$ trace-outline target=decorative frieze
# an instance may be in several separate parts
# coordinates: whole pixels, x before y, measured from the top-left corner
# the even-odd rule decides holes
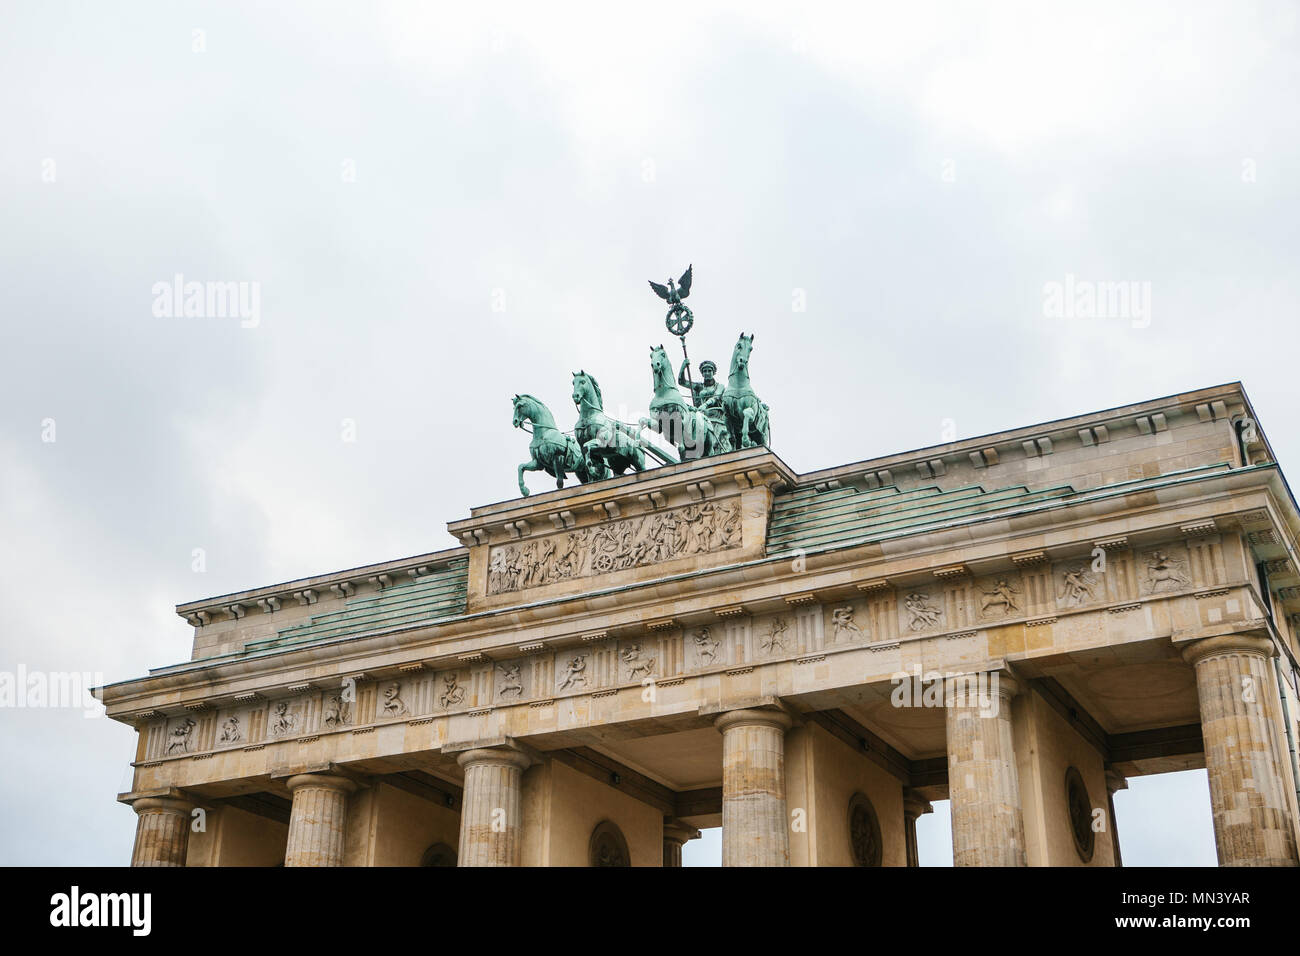
[[[494,595],[530,589],[550,584],[657,564],[679,558],[740,548],[742,540],[739,500],[732,499],[691,505],[603,523],[519,542],[497,545],[491,549],[488,566],[487,594]]]

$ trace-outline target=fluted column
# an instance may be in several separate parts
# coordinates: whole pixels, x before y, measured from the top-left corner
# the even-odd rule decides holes
[[[1269,638],[1246,634],[1222,636],[1196,641],[1183,650],[1183,656],[1195,669],[1218,859],[1221,866],[1295,866],[1300,863],[1285,790],[1287,777],[1281,759],[1275,705],[1277,694],[1270,661],[1275,650]]]
[[[1003,671],[945,679],[945,705],[954,866],[1027,866],[1026,846],[1011,719],[1011,699],[1019,689],[1015,680]]]
[[[1116,791],[1127,788],[1127,779],[1114,768],[1107,767],[1105,771],[1105,779],[1108,797],[1109,830],[1112,842],[1114,862],[1114,866],[1123,867],[1118,834],[1118,827],[1113,798]]]
[[[181,799],[169,797],[139,798],[131,804],[137,815],[137,828],[131,863],[132,867],[182,867],[186,865],[188,841],[194,804]]]
[[[663,829],[663,867],[682,867],[682,855],[684,843],[700,837],[700,831],[679,821],[671,820],[666,820]]]
[[[715,726],[723,735],[723,866],[789,866],[789,822],[787,818],[784,763],[784,734],[793,722],[782,710],[745,710],[728,711],[715,719]]]
[[[348,794],[357,788],[354,782],[344,777],[315,773],[290,776],[286,783],[293,796],[285,858],[285,867],[326,867],[343,865]]]
[[[522,830],[521,796],[523,772],[532,761],[524,752],[505,746],[470,750],[460,753],[457,759],[465,774],[462,806],[458,866],[519,866],[521,862]]]
[[[903,795],[903,810],[906,853],[906,866],[911,867],[919,867],[919,856],[916,827],[919,816],[934,811],[929,801],[922,797],[915,790],[905,789]]]

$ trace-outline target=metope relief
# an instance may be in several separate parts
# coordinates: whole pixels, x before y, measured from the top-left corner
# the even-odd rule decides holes
[[[855,608],[850,605],[832,609],[831,613],[832,635],[832,643],[836,644],[847,643],[864,638],[864,630],[855,619]]]
[[[655,672],[656,659],[655,655],[643,651],[641,643],[632,643],[622,647],[619,654],[622,663],[625,670],[625,680],[630,681],[653,677]]]
[[[937,604],[928,592],[918,590],[906,594],[902,600],[901,621],[904,631],[914,633],[933,630],[941,626],[944,614],[943,608]]]
[[[688,645],[688,660],[693,668],[702,668],[712,666],[721,662],[719,658],[721,643],[714,635],[712,627],[704,626],[687,633]]]
[[[241,725],[240,715],[232,714],[222,723],[218,743],[225,745],[235,744],[243,741],[243,729]]]
[[[525,696],[525,690],[521,664],[515,661],[497,665],[496,674],[496,688],[498,700],[519,700]]]
[[[675,559],[741,547],[742,538],[739,500],[692,504],[685,507],[602,524],[526,541],[495,546],[490,553],[487,589],[489,594],[502,594],[590,576],[661,563]]]
[[[1102,587],[1103,581],[1097,572],[1092,571],[1089,564],[1082,561],[1076,564],[1060,567],[1057,594],[1057,601],[1060,606],[1066,608],[1073,608],[1096,602],[1105,598],[1105,592]]]
[[[557,663],[557,690],[562,691],[589,687],[589,680],[587,672],[587,655],[583,654],[567,658],[563,663]]]
[[[190,753],[195,729],[197,725],[196,721],[190,718],[184,718],[168,732],[166,751],[167,756]]]
[[[1155,594],[1181,590],[1190,586],[1191,582],[1184,556],[1175,552],[1171,549],[1158,549],[1142,555],[1141,582],[1143,594]]]
[[[466,697],[467,689],[461,679],[460,673],[455,671],[449,671],[442,674],[439,683],[438,704],[441,709],[449,709],[462,705]]]
[[[299,716],[294,711],[289,701],[281,700],[273,705],[269,716],[268,733],[273,738],[292,736],[298,732],[299,724]]]
[[[983,582],[978,588],[979,616],[983,620],[1008,618],[1020,614],[1023,606],[1020,589],[1010,576],[1000,576]]]
[[[402,696],[402,684],[396,681],[392,681],[383,685],[379,700],[379,717],[386,719],[391,719],[409,716],[410,711]]]

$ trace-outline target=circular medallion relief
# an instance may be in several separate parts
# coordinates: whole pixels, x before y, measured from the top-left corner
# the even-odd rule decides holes
[[[1081,775],[1076,768],[1071,767],[1066,770],[1065,785],[1068,818],[1076,849],[1084,863],[1091,861],[1094,852],[1096,835],[1092,828],[1093,816],[1093,807]]]
[[[611,821],[604,821],[597,826],[593,832],[589,847],[589,865],[595,867],[630,867],[630,856],[626,842],[619,828]]]
[[[868,798],[862,793],[857,793],[851,798],[849,808],[849,832],[851,849],[855,865],[862,867],[877,867],[882,865],[883,846],[879,822],[873,806]]]
[[[428,848],[423,855],[420,866],[425,867],[455,867],[457,862],[456,850],[444,843],[438,843]]]

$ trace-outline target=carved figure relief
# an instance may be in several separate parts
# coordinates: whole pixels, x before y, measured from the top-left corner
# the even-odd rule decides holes
[[[459,675],[455,672],[448,672],[443,674],[443,690],[439,698],[440,707],[446,708],[462,704],[467,690],[459,684]]]
[[[708,664],[716,663],[716,655],[720,642],[710,636],[710,628],[706,626],[701,628],[693,638],[701,666]]]
[[[1057,597],[1068,607],[1076,607],[1088,602],[1096,600],[1095,589],[1099,583],[1095,574],[1084,565],[1080,565],[1065,569],[1062,573],[1063,577],[1062,584]]]
[[[918,591],[905,596],[904,604],[910,618],[908,627],[913,631],[920,631],[937,626],[942,616],[942,609],[932,604],[928,596]]]
[[[1157,593],[1181,589],[1189,585],[1191,581],[1184,570],[1183,562],[1179,558],[1173,557],[1166,551],[1158,550],[1146,555],[1146,571],[1145,584],[1148,592]]]
[[[738,500],[691,504],[681,508],[598,525],[518,543],[500,545],[492,549],[488,570],[488,594],[499,594],[522,590],[562,581],[664,562],[668,560],[738,547],[742,544],[741,515]]]
[[[767,635],[760,643],[760,648],[770,654],[785,650],[784,638],[789,626],[787,621],[782,618],[774,618],[770,621]]]
[[[517,665],[501,665],[498,669],[501,675],[501,681],[498,691],[498,696],[504,696],[508,693],[513,693],[517,698],[523,695],[523,687],[520,675],[521,667]]]
[[[223,722],[220,738],[220,742],[225,743],[234,743],[242,740],[242,733],[239,719],[237,715],[233,715]]]
[[[851,605],[845,607],[837,608],[832,611],[833,641],[839,642],[842,636],[845,640],[851,640],[862,637],[862,629],[853,621],[854,609]]]
[[[326,726],[334,728],[345,726],[351,723],[351,706],[341,693],[330,696],[326,703],[323,720]]]
[[[559,690],[565,690],[579,685],[588,686],[588,681],[585,672],[587,666],[586,655],[582,655],[570,659],[566,666],[565,672],[559,685]]]
[[[1003,616],[1007,616],[1020,610],[1015,596],[1020,592],[1007,578],[998,578],[993,588],[986,591],[981,589],[980,610],[981,617],[988,617],[991,612]]]
[[[405,716],[409,713],[408,709],[400,695],[401,686],[399,682],[392,682],[386,686],[383,693],[382,712],[385,717],[396,717]]]
[[[170,732],[170,738],[166,751],[169,755],[178,749],[183,753],[188,753],[193,733],[196,723],[193,719],[187,718]]]
[[[644,656],[641,651],[641,645],[638,643],[625,646],[619,655],[627,668],[627,680],[633,680],[640,674],[648,677],[652,677],[656,661],[654,656]]]
[[[280,701],[275,705],[270,730],[272,736],[277,737],[288,735],[295,731],[297,724],[297,716],[290,711],[289,701]]]

